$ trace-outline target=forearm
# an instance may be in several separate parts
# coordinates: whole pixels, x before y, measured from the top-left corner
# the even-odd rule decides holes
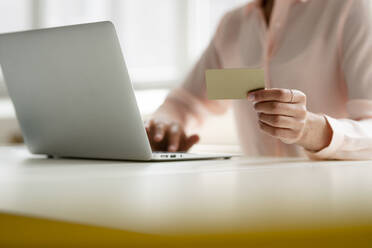
[[[338,159],[347,160],[354,159],[352,160],[368,159],[372,159],[372,119],[365,119],[360,121],[348,119],[336,119],[326,116],[328,126],[330,127],[332,132],[331,139],[328,145],[319,151],[313,150],[307,148],[309,157],[315,159]],[[318,134],[314,131],[307,134],[309,135],[320,136],[320,131]]]

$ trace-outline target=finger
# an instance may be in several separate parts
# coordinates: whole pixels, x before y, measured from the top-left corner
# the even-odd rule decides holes
[[[276,101],[280,102],[289,103],[301,103],[306,101],[306,97],[305,94],[300,91],[296,90],[285,89],[279,88],[274,88],[270,89],[266,89],[248,93],[248,99],[254,102]]]
[[[153,125],[153,120],[152,119],[145,121],[145,122],[144,126],[147,132],[149,133],[152,125]]]
[[[154,142],[155,127],[154,122],[152,119],[151,121],[147,122],[146,125],[146,132],[148,136],[150,142]]]
[[[200,138],[198,135],[192,135],[188,137],[187,137],[184,144],[182,148],[182,151],[187,151],[194,145],[198,142],[199,142]]]
[[[161,142],[164,138],[166,130],[166,125],[163,123],[156,123],[155,126],[154,137],[154,141],[157,142]]]
[[[169,128],[168,133],[168,151],[171,152],[176,152],[179,148],[180,141],[182,132],[181,131],[180,127],[177,125],[173,125]]]
[[[292,131],[294,130],[283,128],[277,128],[269,125],[260,121],[259,123],[260,127],[261,130],[273,137],[279,138],[279,139],[287,141],[297,138],[297,132]]]
[[[151,121],[152,124],[146,130],[147,135],[152,149],[154,151],[160,151],[164,150],[165,143],[165,139],[164,138],[161,142],[155,141],[154,136],[155,136],[156,128],[155,121]],[[148,124],[147,122],[146,124]]]
[[[260,121],[273,127],[281,128],[294,129],[298,129],[298,120],[292,117],[280,115],[273,115],[261,113],[259,115],[259,119]]]
[[[304,105],[296,104],[285,103],[279,102],[271,101],[269,102],[259,102],[254,105],[254,109],[259,113],[261,113],[273,115],[281,115],[299,118],[301,119],[305,117],[306,113],[306,109]]]
[[[288,89],[282,89],[275,88],[271,89],[266,89],[248,93],[248,99],[249,99],[255,102],[273,101],[284,102],[290,102],[292,98],[292,92]]]

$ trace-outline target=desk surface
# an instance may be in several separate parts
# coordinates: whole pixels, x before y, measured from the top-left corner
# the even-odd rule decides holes
[[[112,161],[74,160],[55,160],[29,154],[24,148],[0,147],[0,212],[59,220],[149,234],[190,234],[236,232],[254,232],[279,229],[315,228],[329,226],[351,226],[372,225],[372,161],[310,161],[304,158],[235,158],[230,160],[154,163],[143,163]]]

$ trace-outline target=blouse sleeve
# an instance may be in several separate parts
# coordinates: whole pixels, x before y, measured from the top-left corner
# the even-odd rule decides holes
[[[370,0],[351,0],[350,6],[345,20],[342,34],[341,47],[341,64],[345,82],[348,90],[348,95],[347,110],[349,115],[347,119],[335,119],[328,116],[325,116],[332,129],[333,133],[332,139],[330,145],[321,151],[314,153],[309,152],[310,157],[316,159],[372,159],[372,58],[372,17],[371,12],[372,8]]]

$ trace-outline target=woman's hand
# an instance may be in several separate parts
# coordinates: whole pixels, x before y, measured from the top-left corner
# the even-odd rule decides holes
[[[277,138],[283,142],[289,144],[298,144],[309,150],[316,151],[320,150],[328,146],[331,140],[332,134],[331,128],[326,120],[322,115],[318,115],[307,111],[306,104],[306,95],[302,92],[297,90],[283,89],[266,89],[248,93],[248,99],[254,103],[254,108],[258,115],[260,128],[261,130],[270,135]]]
[[[187,136],[182,125],[181,125],[176,122],[165,121],[160,119],[151,119],[145,123],[145,127],[153,151],[162,151],[175,152],[180,151],[184,152],[187,151],[195,144],[199,141],[199,136],[195,135]]]

